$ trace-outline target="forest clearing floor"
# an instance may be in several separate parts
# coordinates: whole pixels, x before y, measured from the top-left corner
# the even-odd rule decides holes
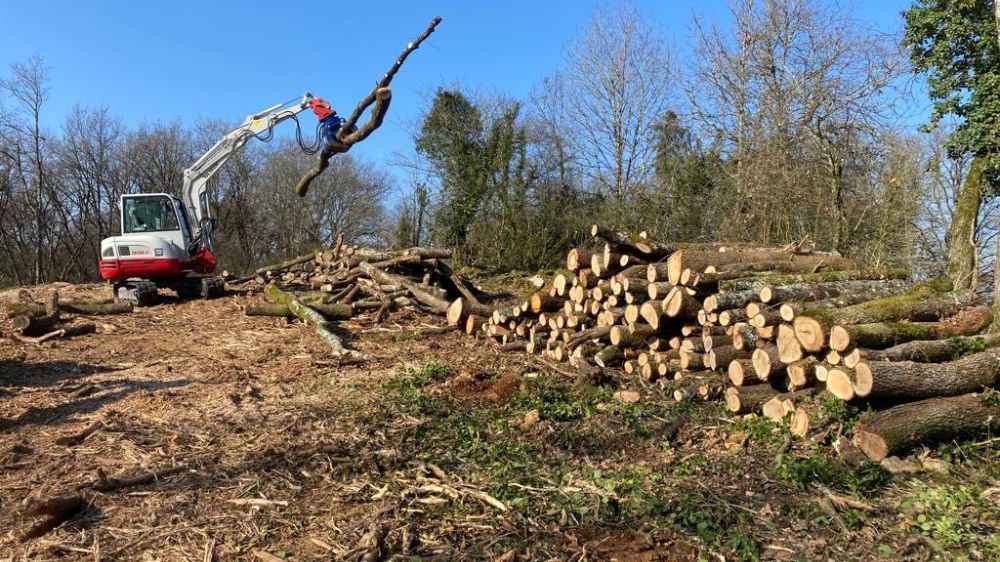
[[[269,318],[243,316],[238,295],[210,301],[169,302],[125,315],[94,318],[100,333],[35,346],[0,337],[0,560],[354,560],[381,547],[383,560],[856,560],[999,559],[1000,550],[1000,438],[982,439],[915,452],[908,461],[919,472],[891,475],[876,464],[841,466],[830,443],[835,434],[801,441],[768,420],[731,418],[720,403],[676,402],[655,386],[619,373],[605,382],[580,380],[566,367],[520,353],[500,353],[493,344],[457,333],[417,336],[419,327],[444,324],[441,318],[399,313],[377,327],[364,316],[340,324],[348,344],[371,356],[363,365],[337,365],[306,326]],[[93,493],[87,506],[57,528],[37,538],[21,540],[37,519],[17,517],[24,498],[58,494],[95,480],[98,469],[111,476],[179,466],[186,468],[149,484]],[[73,445],[56,443],[97,421],[104,427]],[[864,413],[830,402],[846,427]],[[79,296],[105,296],[106,286],[73,287]],[[622,389],[638,391],[638,402],[625,401]],[[831,498],[854,500],[831,508]]]

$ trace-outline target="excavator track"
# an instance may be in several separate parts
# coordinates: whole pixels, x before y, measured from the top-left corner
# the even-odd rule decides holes
[[[154,304],[158,301],[158,293],[156,284],[150,281],[140,280],[131,280],[115,286],[114,290],[116,299],[133,305],[137,307],[148,306]]]

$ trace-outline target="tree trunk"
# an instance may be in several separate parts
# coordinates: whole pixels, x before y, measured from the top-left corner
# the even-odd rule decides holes
[[[740,264],[770,264],[777,271],[793,271],[809,273],[830,270],[857,270],[856,264],[851,260],[829,255],[794,254],[776,250],[757,250],[730,252],[687,250],[681,250],[670,256],[667,261],[668,266],[667,271],[669,281],[675,284],[679,282],[682,271],[687,268],[696,273],[704,273],[709,266],[718,268],[738,266]]]
[[[938,363],[955,359],[958,355],[973,345],[982,345],[985,349],[1000,346],[1000,334],[991,334],[980,336],[973,336],[943,340],[913,341],[901,344],[882,350],[865,350],[861,352],[863,358],[870,361],[911,361],[923,363]]]
[[[755,290],[759,291],[766,286],[779,287],[787,285],[792,285],[846,281],[883,280],[895,279],[904,280],[909,278],[909,273],[904,269],[876,269],[872,270],[862,270],[824,271],[816,273],[789,273],[773,274],[719,281],[716,286],[718,290],[728,292],[748,290]],[[700,279],[700,284],[706,284],[707,279]]]
[[[955,291],[975,290],[978,274],[977,246],[975,236],[982,198],[983,168],[985,163],[980,157],[974,157],[967,177],[956,204],[948,234],[949,255],[948,274]]]
[[[850,280],[846,281],[833,281],[818,283],[807,283],[778,286],[766,286],[759,291],[760,301],[766,304],[789,302],[810,302],[833,298],[843,295],[858,294],[870,295],[873,299],[895,294],[908,284],[901,280]]]
[[[830,330],[830,348],[841,353],[852,346],[873,349],[883,349],[902,343],[917,340],[933,340],[944,339],[956,336],[968,336],[981,332],[990,322],[992,318],[990,309],[986,307],[977,307],[964,310],[955,316],[940,322],[916,322],[880,323],[834,326]]]
[[[249,316],[294,317],[295,315],[288,305],[267,303],[258,303],[256,304],[248,304],[245,308],[245,314]],[[307,305],[321,314],[328,320],[338,320],[351,318],[354,313],[352,305],[332,303],[334,304],[312,304]]]
[[[875,413],[856,428],[853,441],[868,457],[878,460],[904,452],[917,445],[935,443],[990,432],[1000,428],[1000,405],[988,403],[985,396],[977,394],[965,394],[960,396],[928,399],[900,405]]]
[[[114,303],[79,301],[59,302],[60,310],[74,314],[89,315],[107,315],[129,313],[133,310],[132,305],[127,303]],[[35,316],[42,316],[46,314],[44,304],[38,303],[18,303],[10,303],[7,308],[9,317],[25,314]]]
[[[449,325],[459,325],[464,322],[469,315],[474,315],[480,317],[489,317],[492,313],[491,309],[484,305],[470,301],[464,297],[460,297],[450,304],[446,314],[446,318]]]
[[[747,414],[755,411],[759,411],[760,407],[766,402],[780,393],[777,390],[766,384],[752,385],[754,386],[732,387],[728,388],[725,393],[725,398],[727,407],[733,414]]]
[[[991,349],[949,362],[937,364],[917,363],[909,361],[893,362],[870,361],[859,363],[855,369],[855,391],[858,396],[873,399],[898,400],[913,400],[932,397],[951,396],[979,391],[995,385],[1000,375],[1000,349]]]

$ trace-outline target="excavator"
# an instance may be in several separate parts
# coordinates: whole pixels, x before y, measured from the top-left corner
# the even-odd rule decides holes
[[[184,171],[181,198],[165,193],[124,194],[120,198],[121,235],[107,238],[101,241],[100,275],[112,285],[115,299],[143,307],[158,300],[158,287],[173,290],[180,299],[209,298],[220,295],[224,290],[223,279],[212,274],[216,267],[216,250],[213,232],[216,221],[212,215],[206,193],[209,180],[251,139],[270,140],[277,124],[290,119],[296,122],[296,137],[303,152],[317,153],[323,140],[318,132],[316,142],[310,145],[303,143],[297,115],[310,108],[321,121],[334,113],[327,102],[307,92],[300,98],[277,104],[247,117],[240,125],[226,134],[191,166]]]
[[[181,299],[210,298],[224,293],[224,281],[213,273],[216,267],[216,248],[213,233],[215,223],[206,194],[208,182],[223,166],[229,158],[243,148],[250,139],[271,140],[276,125],[290,119],[296,123],[296,139],[304,153],[319,154],[318,162],[299,181],[293,190],[299,197],[305,196],[310,182],[325,170],[332,155],[348,151],[355,144],[363,140],[382,124],[391,99],[390,81],[411,53],[432,34],[442,18],[437,15],[417,39],[410,42],[368,96],[362,100],[346,120],[340,118],[329,103],[308,93],[250,115],[237,127],[225,135],[184,172],[180,199],[166,193],[125,194],[120,197],[121,235],[104,239],[101,244],[100,275],[112,285],[115,299],[138,306],[150,305],[158,299],[158,288],[172,289]],[[303,142],[298,114],[310,108],[318,120],[316,139],[311,145]],[[355,125],[364,110],[374,105],[370,119],[360,127]]]

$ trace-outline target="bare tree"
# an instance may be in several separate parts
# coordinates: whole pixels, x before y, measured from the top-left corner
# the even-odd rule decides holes
[[[736,200],[727,202],[724,214],[741,219],[730,226],[729,233],[744,233],[763,242],[812,235],[820,244],[842,251],[850,248],[861,215],[851,216],[848,209],[854,202],[868,197],[870,171],[880,157],[881,134],[894,118],[892,85],[904,70],[904,61],[893,39],[863,27],[840,9],[824,7],[813,0],[737,0],[732,6],[733,29],[723,31],[695,19],[696,62],[684,85],[693,119],[707,135],[721,139],[736,189]],[[787,205],[793,193],[797,205]]]
[[[50,216],[54,203],[49,183],[49,149],[41,127],[41,116],[43,107],[48,99],[48,68],[41,57],[33,57],[24,62],[10,64],[10,77],[0,79],[0,90],[4,91],[15,105],[5,124],[7,142],[4,151],[6,158],[14,168],[14,177],[22,196],[21,204],[25,205],[29,214],[31,233],[22,232],[16,239],[16,245],[23,248],[30,246],[32,254],[31,264],[32,282],[41,283],[46,275],[45,249],[51,241]]]
[[[588,27],[570,50],[566,58],[564,75],[553,79],[552,84],[565,89],[566,119],[573,131],[574,150],[590,179],[614,198],[619,215],[623,210],[626,200],[649,176],[654,156],[653,127],[668,107],[668,81],[669,59],[667,48],[661,39],[630,6],[596,10]]]

